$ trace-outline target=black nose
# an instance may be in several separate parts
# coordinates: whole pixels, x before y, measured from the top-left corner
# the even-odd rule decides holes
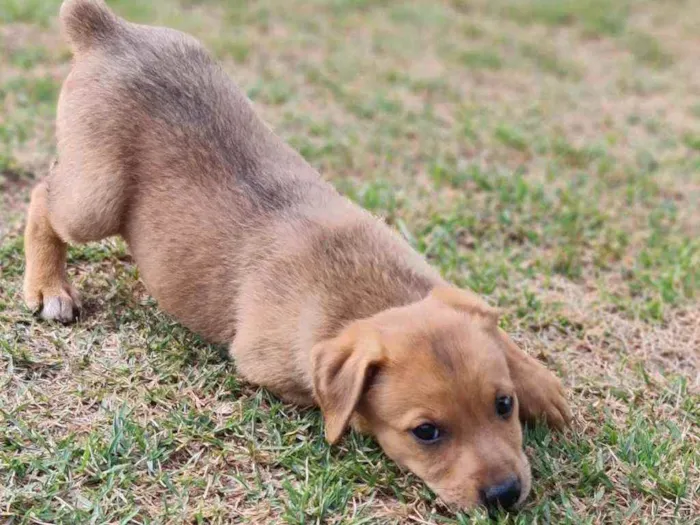
[[[512,508],[517,502],[521,494],[521,484],[517,477],[511,476],[506,480],[498,484],[488,487],[481,492],[482,501],[487,508],[494,509],[500,506],[506,510]]]

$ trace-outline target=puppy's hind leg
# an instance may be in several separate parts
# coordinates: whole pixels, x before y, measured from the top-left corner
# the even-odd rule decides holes
[[[67,245],[56,233],[51,224],[49,215],[47,183],[43,181],[36,186],[32,193],[28,214],[24,240],[26,264],[24,283],[24,296],[28,307],[35,311],[39,311],[42,318],[67,323],[73,321],[79,312],[80,303],[78,294],[68,281],[66,273],[66,255]]]
[[[25,254],[26,262],[24,286],[25,301],[30,308],[39,311],[42,318],[67,323],[73,321],[79,312],[80,304],[78,294],[68,281],[66,271],[67,243],[84,243],[101,240],[119,233],[122,219],[126,179],[121,176],[116,162],[86,163],[81,166],[74,158],[84,159],[89,156],[85,151],[73,146],[64,148],[65,156],[53,163],[48,177],[33,189],[25,232]],[[91,149],[92,156],[107,157],[108,150]],[[64,144],[81,138],[80,133],[72,133]],[[83,155],[76,155],[75,151],[82,151]]]

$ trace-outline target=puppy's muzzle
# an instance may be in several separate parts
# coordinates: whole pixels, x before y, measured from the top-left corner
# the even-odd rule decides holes
[[[516,504],[520,497],[522,488],[520,480],[515,476],[511,476],[504,481],[494,485],[484,488],[480,493],[482,502],[490,511],[498,508],[502,508],[506,510],[512,509]]]

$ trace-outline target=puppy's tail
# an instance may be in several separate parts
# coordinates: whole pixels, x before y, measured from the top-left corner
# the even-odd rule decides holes
[[[107,42],[115,36],[118,28],[121,24],[121,20],[113,14],[102,0],[65,0],[60,8],[59,19],[63,33],[74,52],[86,51],[92,48],[97,47]]]

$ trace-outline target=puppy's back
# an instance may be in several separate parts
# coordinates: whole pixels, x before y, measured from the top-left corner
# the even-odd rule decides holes
[[[154,148],[160,149],[159,160],[180,168],[179,173],[198,174],[217,179],[216,183],[230,188],[233,179],[239,188],[244,188],[252,206],[260,205],[265,209],[281,204],[286,205],[290,195],[302,191],[307,196],[309,192],[308,181],[318,181],[318,174],[264,124],[256,115],[247,97],[212,58],[198,40],[184,33],[168,28],[133,24],[114,15],[102,0],[65,0],[60,15],[63,30],[76,55],[72,71],[59,104],[59,135],[62,116],[79,112],[91,123],[90,128],[110,135],[111,139],[123,141],[128,152],[148,156]],[[183,156],[183,152],[197,152],[199,158]],[[174,158],[163,159],[171,152]]]
[[[75,53],[72,69],[61,90],[57,119],[58,156],[61,176],[48,181],[53,196],[84,210],[90,200],[90,231],[67,236],[80,242],[120,233],[127,241],[147,287],[165,309],[189,327],[215,341],[231,340],[236,317],[234,305],[248,247],[270,224],[308,209],[336,215],[350,206],[345,202],[328,207],[325,203],[340,198],[337,192],[258,118],[244,93],[234,84],[195,38],[172,29],[133,24],[114,15],[101,0],[66,0],[60,14],[64,32]]]

